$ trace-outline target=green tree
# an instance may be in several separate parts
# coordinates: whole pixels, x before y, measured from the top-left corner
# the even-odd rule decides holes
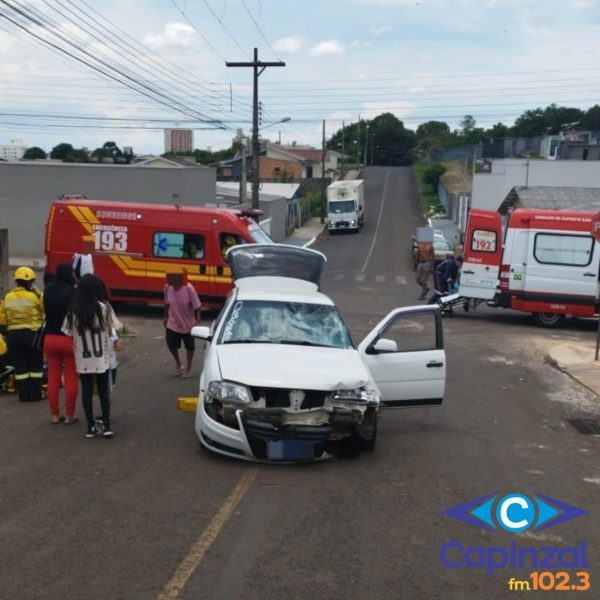
[[[86,162],[88,158],[88,154],[86,150],[82,149],[74,149],[63,159],[64,162],[77,163],[82,163]]]
[[[34,146],[26,149],[23,156],[23,160],[45,159],[48,157],[45,151],[38,147]]]
[[[507,137],[509,134],[509,127],[499,122],[485,132],[486,137],[497,138],[495,139]]]
[[[115,158],[124,156],[122,150],[118,147],[114,141],[106,141],[101,148],[97,148],[92,152],[92,156],[95,156],[99,158]]]
[[[442,150],[450,147],[455,143],[455,139],[447,123],[440,121],[431,120],[421,124],[417,127],[416,134],[416,141],[419,152],[424,153],[429,156],[434,152]]]
[[[73,150],[73,146],[68,143],[60,143],[51,150],[50,157],[51,159],[64,160]]]
[[[600,105],[596,104],[587,111],[584,116],[581,122],[582,126],[590,130],[600,130]]]

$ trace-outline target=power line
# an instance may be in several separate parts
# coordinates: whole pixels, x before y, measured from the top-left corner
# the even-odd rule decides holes
[[[266,44],[271,50],[276,58],[280,61],[281,60],[273,48],[271,43],[268,40],[259,26],[257,21],[249,10],[245,0],[241,0],[241,2],[251,20],[254,24],[256,28]]]
[[[92,59],[105,68],[101,68],[85,59],[75,55],[52,42],[41,37],[14,19],[5,14],[0,14],[1,17],[7,20],[44,44],[89,67],[103,75],[131,89],[136,92],[149,97],[155,101],[170,107],[174,104],[177,111],[198,118],[217,124],[219,120],[211,119],[156,89],[146,82],[130,75],[124,70],[113,65],[74,43],[71,39],[55,31],[50,31],[47,26],[47,19],[40,19],[36,17],[31,12],[27,13],[25,9],[19,9],[6,0],[0,0],[0,2],[22,17],[69,45],[73,47],[85,56]],[[117,73],[122,79],[113,75],[111,71]],[[17,1],[17,5],[23,7]]]

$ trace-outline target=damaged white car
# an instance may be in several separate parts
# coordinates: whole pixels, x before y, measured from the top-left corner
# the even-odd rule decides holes
[[[207,341],[195,423],[196,431],[202,445],[217,453],[252,461],[301,461],[327,458],[341,449],[350,453],[375,449],[378,413],[384,407],[440,405],[443,399],[446,371],[441,318],[436,306],[420,306],[394,309],[371,331],[357,348],[338,310],[332,300],[318,290],[326,259],[323,254],[314,250],[277,244],[263,245],[253,244],[231,248],[228,255],[234,279],[234,286],[219,316],[211,327],[197,326],[191,331],[194,336]]]

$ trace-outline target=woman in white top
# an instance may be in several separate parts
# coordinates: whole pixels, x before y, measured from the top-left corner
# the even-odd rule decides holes
[[[73,338],[76,369],[80,377],[82,396],[82,402],[87,422],[87,430],[86,437],[91,438],[100,434],[95,426],[92,403],[95,379],[101,406],[104,438],[113,436],[110,421],[109,381],[110,369],[110,341],[112,330],[120,329],[121,325],[109,303],[105,300],[103,283],[97,275],[87,274],[81,277],[71,306],[63,325],[63,332]]]

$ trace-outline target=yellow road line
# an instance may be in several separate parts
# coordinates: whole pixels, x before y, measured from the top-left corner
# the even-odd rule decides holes
[[[187,555],[182,561],[172,577],[157,597],[157,600],[172,600],[176,599],[198,566],[225,524],[253,482],[258,473],[258,467],[254,467],[242,477],[205,530],[191,548]]]

